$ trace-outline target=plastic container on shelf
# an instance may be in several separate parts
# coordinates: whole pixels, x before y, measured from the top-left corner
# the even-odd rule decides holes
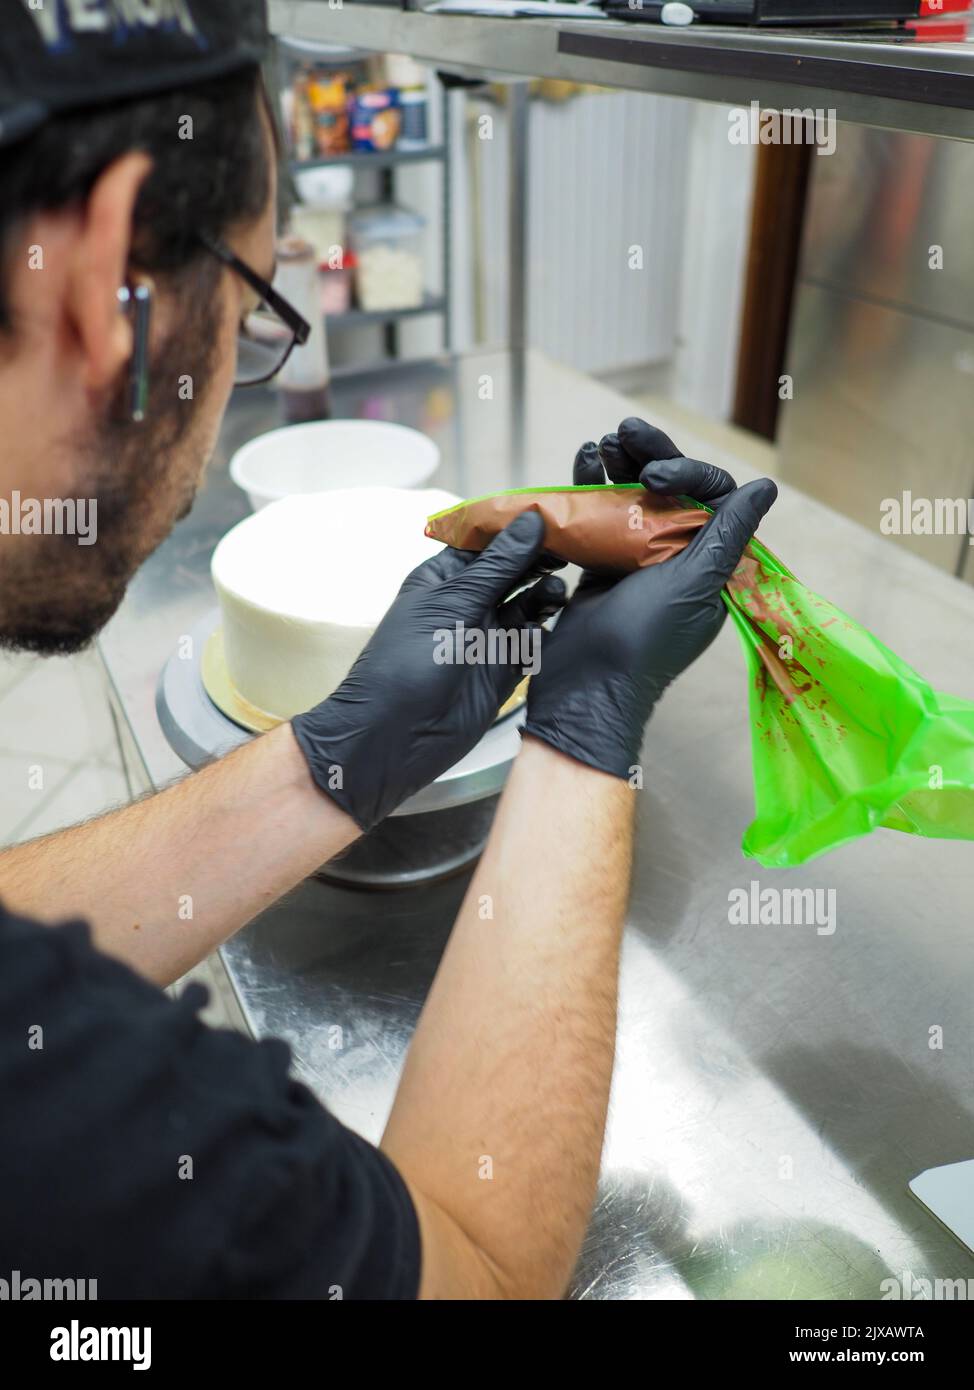
[[[294,181],[301,200],[308,206],[316,210],[347,211],[353,206],[354,178],[351,167],[343,165],[299,169],[295,172]]]
[[[321,307],[326,316],[335,316],[347,313],[351,309],[353,278],[356,261],[353,253],[347,252],[341,266],[319,265],[321,297]]]
[[[389,86],[400,88],[412,88],[425,86],[428,71],[410,55],[389,53],[384,56],[384,69],[386,80]]]
[[[426,226],[426,218],[389,202],[359,209],[349,217],[348,225],[350,246],[356,257],[355,286],[359,307],[368,312],[392,311],[419,307],[423,300],[422,235]]]
[[[294,232],[312,244],[319,263],[328,262],[346,243],[346,219],[344,213],[310,208],[297,204],[291,210],[291,227]]]
[[[427,94],[426,87],[399,89],[399,105],[401,120],[401,127],[396,149],[404,151],[415,151],[424,149],[428,144]]]
[[[341,252],[346,242],[346,213],[353,205],[354,182],[352,170],[347,166],[329,166],[299,170],[295,176],[295,182],[302,201],[291,208],[291,226],[294,231],[313,245],[319,263],[332,263],[337,252]]]
[[[310,334],[304,345],[294,347],[275,379],[286,419],[293,422],[328,418],[330,414],[330,376],[324,318],[320,311],[317,257],[314,246],[294,233],[278,238],[275,286],[310,323]]]
[[[397,90],[397,97],[401,120],[401,128],[396,148],[403,151],[415,151],[424,149],[429,144],[428,129],[428,71],[409,55],[387,54],[384,60],[386,79],[390,87]]]

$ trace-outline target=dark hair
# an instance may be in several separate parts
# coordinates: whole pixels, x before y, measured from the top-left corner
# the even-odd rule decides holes
[[[161,275],[178,273],[195,263],[202,254],[197,232],[221,239],[233,225],[258,217],[268,198],[270,169],[267,138],[260,119],[258,92],[263,92],[258,69],[254,68],[158,95],[118,102],[52,119],[25,140],[0,152],[0,332],[13,328],[6,290],[7,268],[19,225],[33,212],[61,209],[86,198],[99,175],[114,159],[131,150],[145,150],[154,164],[142,187],[135,206],[132,260],[138,268]]]

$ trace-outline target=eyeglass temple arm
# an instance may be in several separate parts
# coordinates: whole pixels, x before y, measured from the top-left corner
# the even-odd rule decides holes
[[[261,276],[242,260],[228,246],[199,232],[199,239],[206,248],[224,264],[236,272],[283,321],[293,333],[297,343],[303,346],[310,334],[311,326],[303,316]]]

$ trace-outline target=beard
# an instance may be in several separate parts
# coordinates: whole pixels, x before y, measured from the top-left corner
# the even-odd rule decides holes
[[[119,383],[106,400],[88,440],[65,446],[85,461],[75,474],[73,492],[86,500],[98,527],[93,544],[80,545],[76,534],[21,536],[17,546],[5,545],[0,574],[0,647],[51,656],[75,653],[86,647],[117,610],[136,569],[191,509],[210,445],[198,428],[200,400],[205,396],[218,336],[219,312],[217,296],[194,284],[181,300],[189,307],[154,355],[149,367],[149,393],[145,421],[137,424],[124,419],[127,380]],[[193,399],[180,399],[177,384],[188,375],[193,384]]]

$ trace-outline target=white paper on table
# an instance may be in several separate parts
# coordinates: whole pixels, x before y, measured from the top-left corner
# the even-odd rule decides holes
[[[953,1234],[974,1254],[974,1159],[926,1170],[909,1182],[910,1190],[935,1218]]]

